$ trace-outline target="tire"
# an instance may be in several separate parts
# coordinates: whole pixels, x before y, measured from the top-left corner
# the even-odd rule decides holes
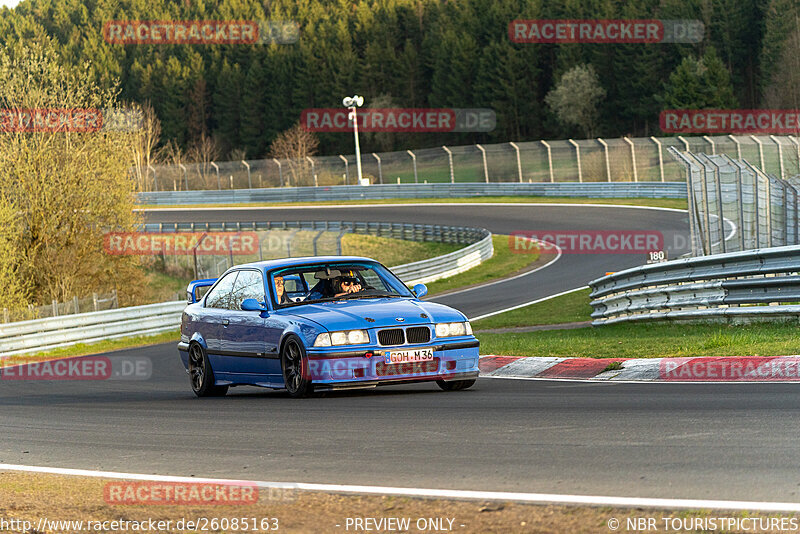
[[[285,387],[290,396],[296,398],[300,398],[308,396],[312,394],[314,390],[314,386],[309,377],[308,360],[306,353],[302,344],[296,336],[290,336],[284,343],[281,352],[281,364]]]
[[[197,397],[217,397],[226,395],[229,385],[219,386],[214,385],[215,381],[214,374],[205,350],[199,343],[191,343],[189,349],[189,359],[188,364],[190,383],[193,391]]]
[[[436,383],[442,390],[447,391],[456,391],[466,389],[470,387],[476,383],[476,379],[470,379],[466,380],[459,380],[451,381],[437,380]]]

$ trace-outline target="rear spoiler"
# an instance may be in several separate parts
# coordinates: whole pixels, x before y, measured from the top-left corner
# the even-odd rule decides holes
[[[213,285],[217,280],[217,278],[213,278],[209,279],[205,279],[195,280],[190,282],[187,287],[187,302],[191,304],[199,301],[201,297],[198,297],[197,290],[204,287],[208,287]]]

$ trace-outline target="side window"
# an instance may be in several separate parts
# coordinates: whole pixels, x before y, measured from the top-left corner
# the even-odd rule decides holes
[[[241,310],[241,304],[245,299],[252,298],[260,302],[265,302],[264,286],[262,274],[260,272],[252,270],[241,270],[232,290],[229,308],[233,310]]]
[[[226,274],[211,290],[206,297],[206,307],[221,308],[229,309],[229,302],[231,294],[239,270]]]
[[[377,274],[373,270],[369,269],[360,272],[361,277],[366,283],[365,287],[369,287],[380,290],[387,290],[389,289],[386,285]]]

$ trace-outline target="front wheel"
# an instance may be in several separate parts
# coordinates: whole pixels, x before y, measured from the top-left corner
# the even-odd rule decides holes
[[[466,389],[470,387],[476,383],[476,379],[470,379],[466,380],[459,380],[451,381],[437,380],[436,383],[442,390],[447,391],[454,391]]]
[[[285,387],[290,396],[297,398],[305,397],[313,393],[314,387],[309,377],[308,364],[308,360],[304,350],[300,342],[294,337],[290,337],[284,344],[281,354],[281,363]]]
[[[207,397],[224,396],[228,390],[228,386],[218,386],[214,385],[215,379],[209,360],[205,351],[202,346],[197,343],[191,343],[189,350],[189,372],[191,387],[196,396],[201,397]]]

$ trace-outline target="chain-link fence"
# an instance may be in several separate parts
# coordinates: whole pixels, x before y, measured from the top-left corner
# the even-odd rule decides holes
[[[750,145],[741,144],[743,159],[736,159],[726,154],[705,154],[671,148],[670,153],[683,167],[688,186],[692,254],[696,256],[761,248],[800,244],[800,234],[798,230],[798,195],[800,191],[800,174],[783,179],[763,169],[777,169],[785,176],[789,161],[778,139],[769,149],[757,139]],[[760,165],[752,164],[748,159],[748,155],[754,156]]]
[[[457,146],[379,153],[361,153],[362,175],[370,184],[465,182],[659,182],[682,181],[682,167],[666,154],[670,147],[713,155],[727,155],[736,159],[746,159],[766,172],[783,178],[800,173],[800,142],[793,136],[730,136],[722,136],[565,140]],[[310,156],[304,159],[267,159],[150,166],[143,180],[147,191],[221,190],[297,186],[356,185],[358,181],[355,155]]]
[[[115,289],[111,293],[103,294],[94,293],[90,296],[80,298],[76,296],[66,301],[52,300],[50,304],[39,306],[29,305],[26,310],[11,312],[6,308],[2,309],[2,323],[53,317],[118,308],[120,306]]]

